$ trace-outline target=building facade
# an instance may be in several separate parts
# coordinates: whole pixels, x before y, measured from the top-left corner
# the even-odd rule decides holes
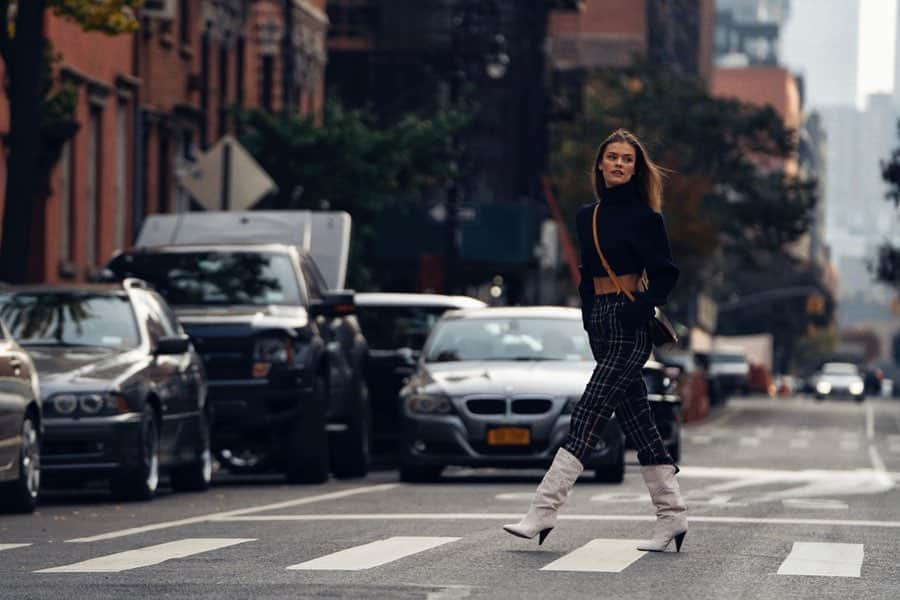
[[[234,132],[233,109],[256,107],[294,114],[319,114],[324,98],[325,39],[328,25],[324,0],[161,0],[145,3],[138,32],[113,37],[84,31],[46,11],[45,36],[62,58],[56,76],[79,92],[75,116],[79,129],[65,145],[51,176],[49,196],[38,200],[29,258],[29,281],[85,281],[95,276],[116,249],[129,246],[147,214],[190,210],[193,203],[178,181],[197,156],[225,134]],[[8,128],[5,96],[0,103],[0,128]],[[5,181],[5,164],[0,164],[0,185]]]

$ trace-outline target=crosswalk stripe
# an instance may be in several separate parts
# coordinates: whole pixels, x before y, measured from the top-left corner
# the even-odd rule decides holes
[[[843,577],[860,577],[864,553],[862,544],[832,543],[804,542],[794,542],[791,552],[781,565],[778,571],[778,575],[797,575]]]
[[[35,571],[38,573],[117,572],[139,568],[158,564],[168,560],[181,558],[255,540],[244,538],[188,538],[113,554],[63,566]]]
[[[32,545],[29,543],[0,543],[0,551],[13,549],[22,547],[26,547]]]
[[[458,537],[440,537],[396,536],[347,549],[301,563],[287,567],[288,570],[363,570],[375,567],[458,540]]]
[[[573,571],[619,573],[646,554],[645,550],[640,552],[636,547],[644,540],[598,539],[594,539],[583,546],[544,566],[541,570],[552,571]]]
[[[809,440],[804,438],[797,438],[790,441],[790,448],[794,449],[805,448],[809,448]]]

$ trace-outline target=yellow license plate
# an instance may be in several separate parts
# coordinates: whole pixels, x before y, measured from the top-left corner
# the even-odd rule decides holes
[[[507,446],[530,445],[530,429],[522,427],[502,427],[489,430],[487,434],[487,445],[492,446]]]

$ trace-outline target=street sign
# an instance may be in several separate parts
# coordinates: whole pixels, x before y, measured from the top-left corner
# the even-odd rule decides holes
[[[265,195],[277,190],[276,184],[242,146],[231,135],[225,135],[208,151],[200,155],[197,161],[180,178],[181,185],[202,205],[209,210],[247,210]]]

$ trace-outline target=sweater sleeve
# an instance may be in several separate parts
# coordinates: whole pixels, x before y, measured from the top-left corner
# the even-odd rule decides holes
[[[647,273],[649,281],[648,291],[640,295],[653,306],[661,306],[665,304],[679,276],[679,270],[673,261],[668,237],[662,215],[653,211],[647,218],[642,229],[647,234],[644,238],[638,241],[634,245]]]
[[[580,252],[580,262],[579,266],[580,278],[578,288],[581,299],[582,320],[584,329],[587,330],[589,318],[594,300],[593,277],[585,272],[586,264],[586,247],[582,232],[585,225],[583,222],[592,213],[588,213],[582,208],[576,215],[576,232],[578,237]]]

